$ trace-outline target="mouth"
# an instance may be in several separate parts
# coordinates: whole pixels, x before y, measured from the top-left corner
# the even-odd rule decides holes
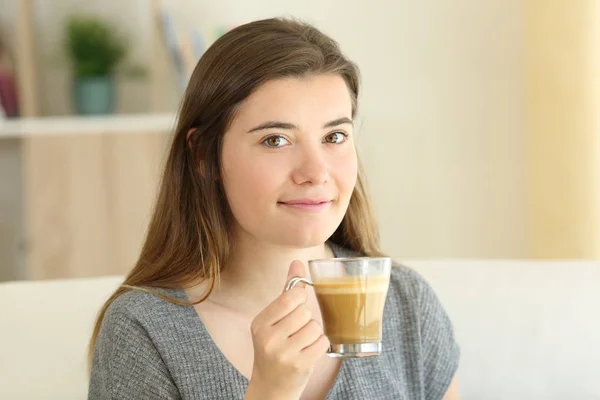
[[[333,200],[329,199],[298,199],[294,200],[278,202],[278,205],[297,210],[304,211],[319,211],[323,210],[327,208],[332,204]]]

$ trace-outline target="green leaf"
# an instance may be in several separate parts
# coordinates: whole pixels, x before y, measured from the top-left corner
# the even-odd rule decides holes
[[[95,17],[79,15],[80,16],[73,15],[67,20],[66,29],[66,44],[67,52],[71,59],[75,76],[80,77],[85,77],[111,75],[114,71],[116,67],[125,57],[128,47],[124,38],[117,33],[117,30],[107,23]]]

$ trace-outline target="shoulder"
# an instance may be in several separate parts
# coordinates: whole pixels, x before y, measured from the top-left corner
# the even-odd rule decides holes
[[[182,311],[183,307],[168,301],[160,296],[161,295],[184,301],[186,300],[178,290],[157,288],[140,288],[143,290],[137,289],[130,289],[123,293],[113,300],[106,310],[102,323],[102,331],[108,331],[120,330],[126,326],[135,325],[142,327],[147,331],[152,327],[160,327],[168,318],[172,318]]]
[[[419,323],[424,330],[431,329],[437,331],[452,331],[451,323],[441,302],[434,290],[427,280],[417,272],[409,267],[403,265],[395,264],[392,268],[387,300],[389,301],[392,308],[414,315],[415,321]]]
[[[401,265],[395,265],[392,269],[388,297],[393,309],[389,319],[396,320],[398,329],[411,329],[418,333],[418,343],[413,346],[413,351],[420,351],[422,368],[428,381],[425,388],[427,392],[436,393],[433,397],[442,397],[457,370],[460,356],[460,349],[456,340],[452,323],[438,297],[431,286],[421,275],[411,268]]]
[[[94,363],[102,364],[106,366],[117,365],[126,358],[127,353],[133,358],[137,357],[134,353],[143,348],[147,356],[157,357],[158,352],[169,343],[175,333],[172,327],[186,322],[184,307],[170,302],[155,294],[135,289],[131,289],[116,297],[107,308],[103,316],[94,351]],[[150,289],[164,295],[178,295],[174,289]]]
[[[119,316],[126,316],[131,318],[142,317],[155,312],[157,307],[161,308],[164,300],[154,294],[138,289],[129,289],[115,298],[107,309],[106,316],[112,315]],[[149,290],[155,290],[157,289],[143,288]]]
[[[114,299],[105,312],[94,348],[90,381],[89,398],[179,398],[172,378],[166,364],[161,338],[167,336],[166,332],[169,326],[168,311],[169,303],[156,295],[138,290],[129,290]]]
[[[389,291],[396,296],[399,296],[409,303],[414,303],[415,306],[420,306],[422,301],[427,300],[422,297],[432,290],[427,281],[417,272],[415,270],[401,264],[394,263],[391,270],[390,279],[390,287]]]

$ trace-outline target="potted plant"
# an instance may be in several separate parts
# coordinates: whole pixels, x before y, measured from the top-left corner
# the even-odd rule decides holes
[[[98,18],[89,16],[71,16],[68,21],[66,32],[66,47],[72,63],[74,77],[72,91],[74,103],[77,112],[84,115],[97,114],[108,114],[113,112],[115,108],[115,77],[116,67],[124,58],[127,50],[126,43],[113,27]]]

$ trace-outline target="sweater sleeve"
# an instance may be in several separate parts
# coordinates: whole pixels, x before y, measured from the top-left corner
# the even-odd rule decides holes
[[[421,277],[420,283],[419,308],[422,356],[424,379],[425,398],[429,400],[441,400],[446,392],[458,368],[460,353],[459,347],[455,339],[452,324],[437,296],[429,284]]]
[[[90,380],[88,399],[92,400],[125,399],[180,399],[180,395],[166,366],[148,334],[140,323],[126,311],[109,307],[103,321],[95,347]]]

